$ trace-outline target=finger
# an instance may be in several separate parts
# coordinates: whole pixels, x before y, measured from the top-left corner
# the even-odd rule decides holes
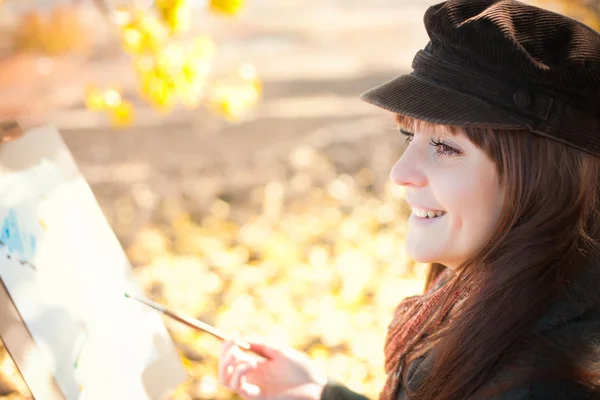
[[[227,340],[225,340],[222,344],[220,354],[220,358],[223,358],[228,351],[234,346],[235,346],[235,342],[233,340],[229,339]]]
[[[249,363],[256,366],[255,360],[246,354],[242,352],[240,348],[234,345],[225,355],[220,361],[219,370],[219,379],[224,386],[231,387],[230,383],[232,374],[235,368],[243,364],[247,364]]]
[[[250,347],[248,343],[242,337],[240,332],[236,330],[235,332],[234,330],[229,340],[233,341],[237,346],[245,350],[250,350]]]
[[[278,357],[281,353],[280,349],[266,344],[262,342],[249,342],[251,351],[256,353],[268,359],[273,359]]]
[[[255,365],[251,363],[246,363],[238,365],[231,378],[229,387],[234,391],[239,392],[241,385],[241,379],[247,374],[255,369]]]
[[[225,354],[224,358],[220,360],[219,366],[218,377],[220,382],[224,385],[229,387],[227,384],[232,371],[228,368],[233,368],[233,365],[236,361],[236,356],[233,352],[229,352]]]
[[[230,379],[234,371],[234,366],[232,365],[228,365],[226,368],[226,375],[225,386],[231,388],[231,379]]]
[[[239,394],[246,398],[251,399],[259,399],[262,393],[262,391],[258,385],[253,384],[249,383],[246,376],[242,376],[239,390]]]

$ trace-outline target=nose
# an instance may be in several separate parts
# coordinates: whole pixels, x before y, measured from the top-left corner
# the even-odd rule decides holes
[[[390,178],[395,184],[410,187],[418,187],[425,186],[427,181],[426,175],[417,154],[409,146],[390,171]]]

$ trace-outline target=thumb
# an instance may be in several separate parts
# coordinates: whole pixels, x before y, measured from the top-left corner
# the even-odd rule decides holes
[[[273,359],[281,355],[281,350],[274,346],[269,345],[264,342],[254,341],[248,341],[252,352],[254,352],[268,359]]]

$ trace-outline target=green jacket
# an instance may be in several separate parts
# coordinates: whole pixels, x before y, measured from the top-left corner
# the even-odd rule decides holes
[[[532,330],[543,338],[558,342],[568,348],[570,344],[578,344],[583,341],[591,351],[587,358],[587,362],[591,361],[596,373],[600,375],[600,307],[598,300],[600,293],[600,269],[588,272],[575,283],[573,294],[560,299],[551,305],[534,326]],[[559,382],[548,382],[528,383],[491,398],[485,398],[491,400],[591,400],[600,399],[600,391],[590,391],[575,382],[561,381]],[[413,361],[407,368],[405,385],[414,390],[430,368],[431,364],[434,360],[433,351]],[[342,385],[333,381],[327,384],[322,394],[321,400],[364,400],[368,398],[350,390]],[[507,371],[499,371],[489,384],[495,384],[507,378]],[[397,396],[397,400],[409,400],[404,387],[400,387]],[[544,361],[540,359],[525,359],[524,362],[534,366]]]

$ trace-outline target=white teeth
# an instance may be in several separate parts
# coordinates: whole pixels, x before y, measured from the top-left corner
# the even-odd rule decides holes
[[[445,215],[445,211],[428,211],[421,209],[413,208],[412,211],[415,215],[421,218],[434,218],[439,217]]]

